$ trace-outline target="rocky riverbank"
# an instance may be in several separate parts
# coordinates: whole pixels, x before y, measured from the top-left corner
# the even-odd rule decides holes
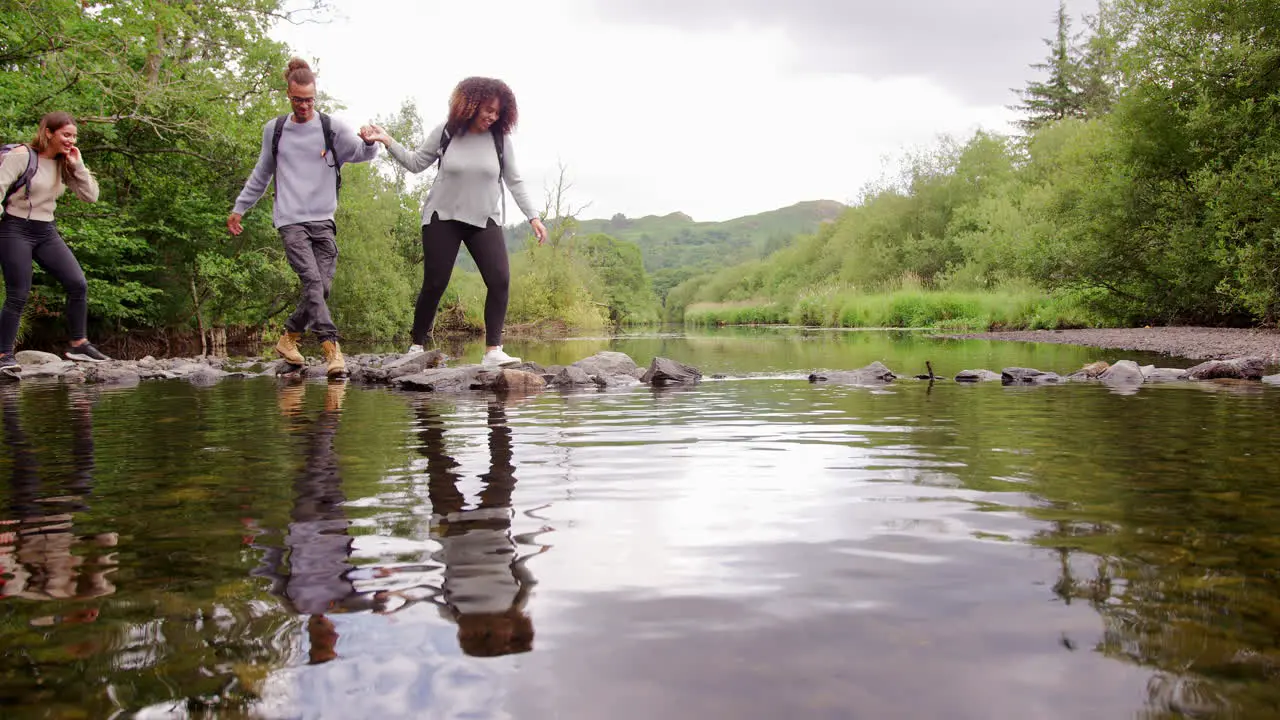
[[[1202,327],[1158,327],[1154,328],[1125,328],[986,332],[965,334],[950,334],[938,337],[961,339],[975,339],[1070,344],[1126,351],[1149,352],[1197,360],[1219,360],[1244,357],[1259,357],[1269,364],[1280,364],[1280,331],[1263,329],[1214,328]]]

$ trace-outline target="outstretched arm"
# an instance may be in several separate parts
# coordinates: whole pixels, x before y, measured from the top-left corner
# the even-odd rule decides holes
[[[334,120],[335,152],[343,164],[365,162],[371,161],[377,154],[379,148],[376,142],[361,137],[344,123]]]
[[[361,136],[367,141],[379,142],[385,145],[390,155],[400,164],[413,173],[421,172],[429,167],[437,161],[440,155],[440,145],[441,133],[444,127],[443,123],[432,130],[426,137],[424,144],[417,151],[409,151],[392,138],[384,129],[376,125],[372,125],[362,129]]]

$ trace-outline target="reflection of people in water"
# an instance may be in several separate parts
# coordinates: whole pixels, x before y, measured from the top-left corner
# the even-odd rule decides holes
[[[69,388],[67,417],[72,431],[71,472],[56,484],[50,476],[62,469],[55,466],[44,473],[21,422],[21,393],[16,386],[0,389],[4,437],[12,460],[10,518],[0,518],[0,599],[11,597],[39,600],[87,599],[112,594],[115,589],[107,577],[115,570],[114,554],[104,549],[114,548],[119,540],[114,532],[77,537],[73,532],[75,513],[88,509],[83,499],[92,491],[94,464],[94,447],[92,433],[92,391],[78,387]],[[36,624],[91,621],[97,617],[97,609],[78,610],[64,617],[37,619]],[[87,554],[75,554],[78,546],[91,549]]]
[[[502,402],[495,400],[488,407],[490,469],[480,476],[484,482],[477,506],[466,510],[466,500],[458,488],[457,462],[446,453],[443,423],[426,402],[416,409],[422,426],[420,451],[427,457],[428,493],[433,509],[432,537],[442,545],[434,558],[444,564],[443,595],[438,602],[442,613],[457,623],[460,647],[471,656],[492,656],[531,651],[534,633],[532,621],[524,609],[535,580],[525,564],[529,556],[517,557],[517,539],[512,536],[512,495],[515,485],[511,434]]]
[[[307,386],[304,382],[281,386],[279,400],[281,412],[290,420],[289,429],[305,437],[305,466],[294,482],[294,504],[284,541],[289,571],[280,581],[278,591],[294,611],[309,616],[307,627],[311,644],[310,657],[312,663],[326,662],[335,658],[338,635],[327,613],[343,610],[356,593],[348,574],[354,567],[349,561],[354,539],[348,532],[350,524],[343,510],[344,497],[334,444],[346,387],[344,381],[328,381],[324,408],[314,420],[308,420],[302,408]]]

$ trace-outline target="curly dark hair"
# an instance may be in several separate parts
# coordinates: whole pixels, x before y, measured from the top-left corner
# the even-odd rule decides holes
[[[498,79],[483,77],[468,77],[457,84],[450,97],[448,121],[446,127],[453,136],[466,130],[476,115],[480,106],[494,97],[498,98],[500,106],[499,117],[490,130],[501,135],[509,134],[516,126],[518,119],[518,108],[513,91],[506,83]]]

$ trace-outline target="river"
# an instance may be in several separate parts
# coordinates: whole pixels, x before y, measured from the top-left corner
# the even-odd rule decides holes
[[[1174,383],[1120,391],[1093,384],[1034,387],[906,381],[875,389],[808,383],[811,369],[855,369],[877,359],[901,374],[1022,366],[1066,374],[1093,360],[1129,358],[1179,368],[1195,363],[1072,346],[944,340],[913,333],[726,329],[658,335],[507,344],[507,351],[547,365],[569,363],[603,349],[627,352],[642,366],[659,354],[699,367],[708,379],[690,388],[634,388],[501,399],[485,394],[445,397],[339,383],[230,378],[210,388],[159,380],[124,389],[25,383],[0,386],[0,647],[0,715],[6,718],[851,718],[1086,718],[1271,717],[1280,707],[1280,389],[1245,383]]]

